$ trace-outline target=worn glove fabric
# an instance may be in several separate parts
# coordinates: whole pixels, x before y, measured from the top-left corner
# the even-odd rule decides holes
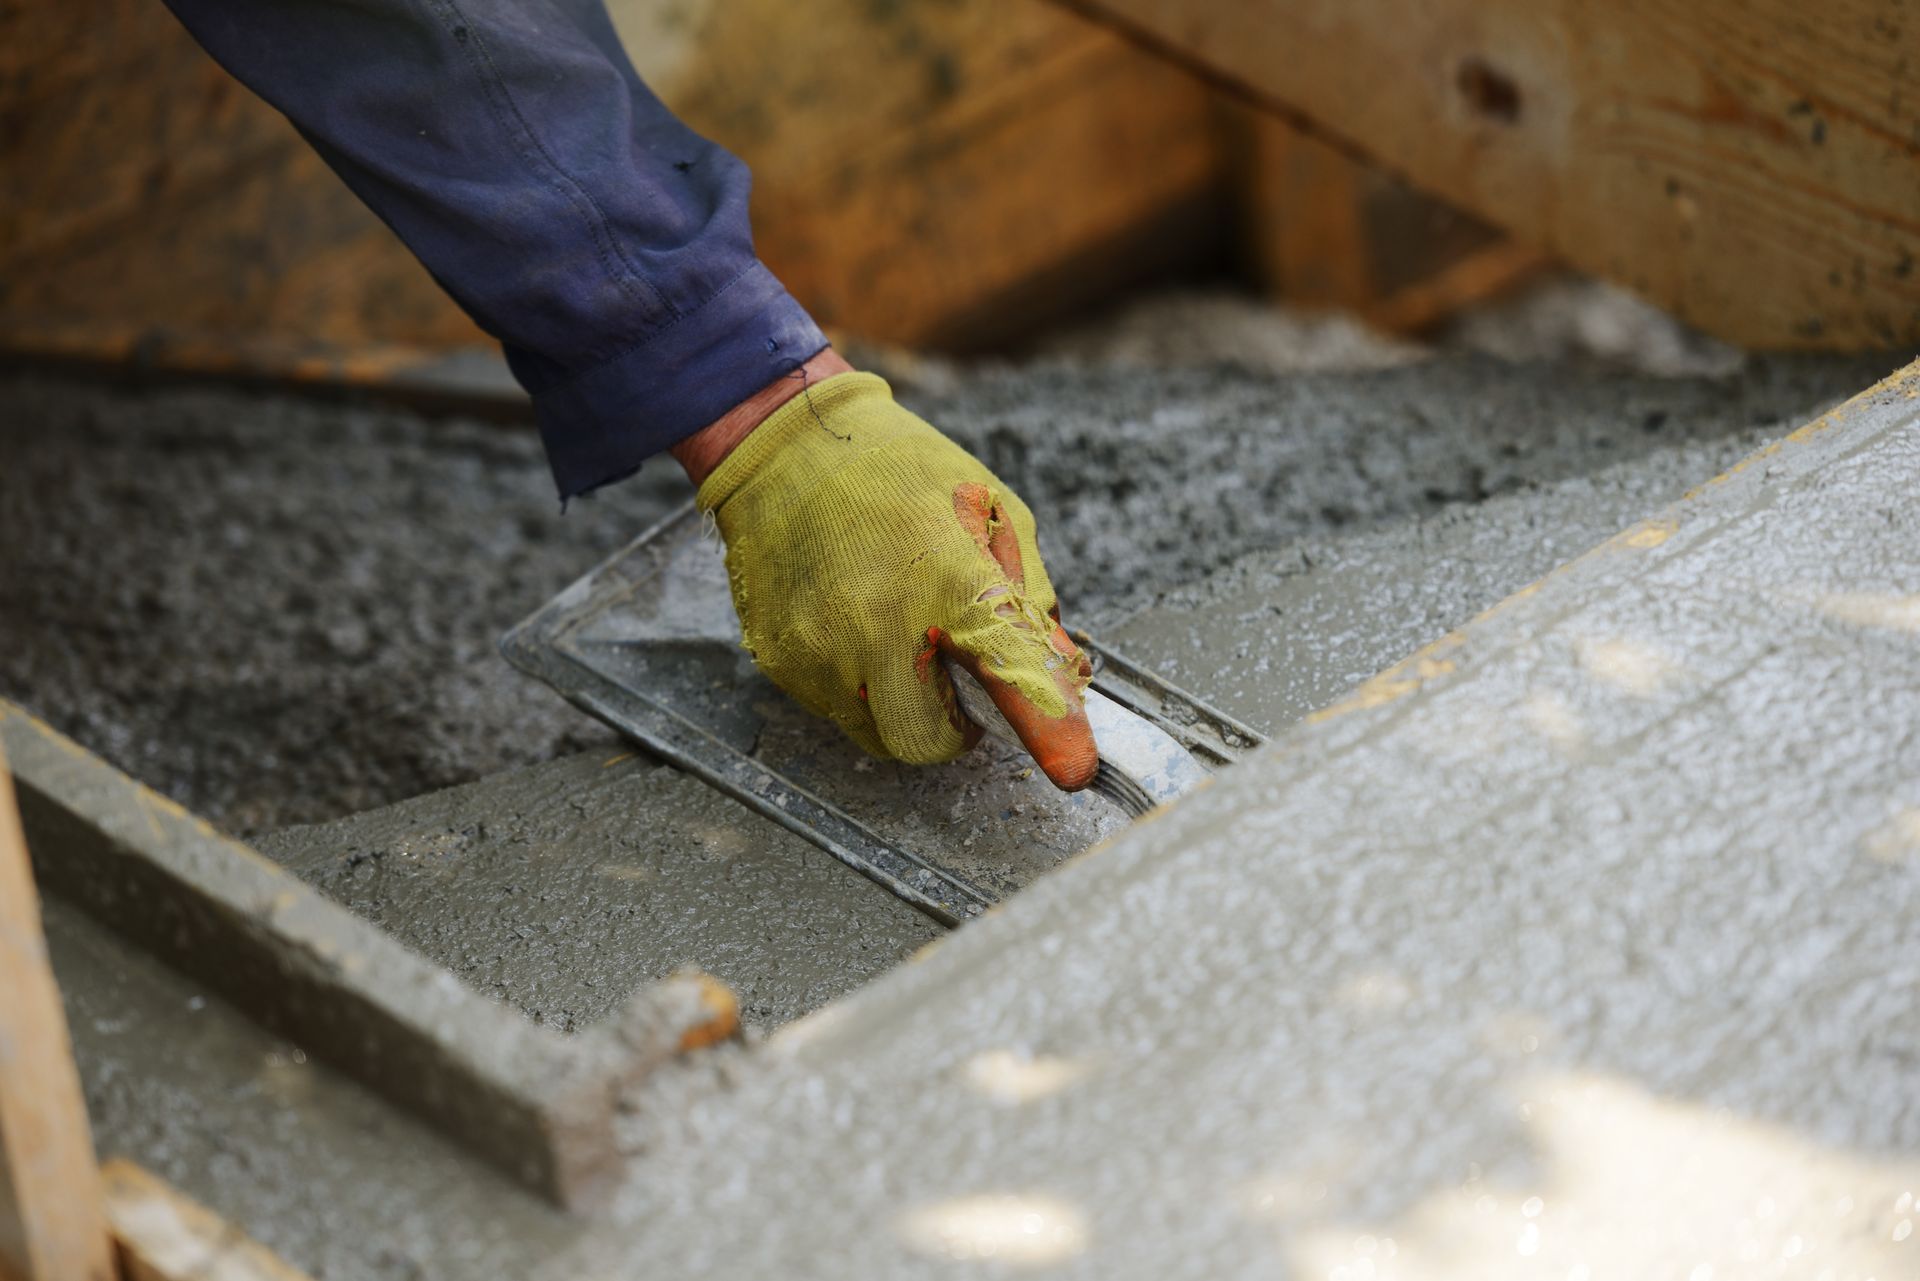
[[[977,460],[894,400],[884,379],[847,372],[788,400],[728,455],[699,488],[698,505],[713,515],[726,544],[729,578],[746,645],[766,675],[808,709],[830,718],[869,753],[921,764],[952,759],[979,736],[959,711],[939,657],[944,654],[976,674],[1052,780],[1066,788],[1086,785],[1097,762],[1081,701],[1089,666],[1055,620],[1055,594],[1037,551],[1034,520],[1027,507]]]

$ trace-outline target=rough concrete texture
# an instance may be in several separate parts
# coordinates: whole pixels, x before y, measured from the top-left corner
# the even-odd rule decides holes
[[[212,987],[266,1028],[289,1037],[558,1204],[580,1208],[598,1201],[619,1163],[608,1133],[619,1092],[682,1048],[730,1034],[737,1024],[733,1000],[708,979],[690,975],[622,988],[617,1013],[583,1036],[565,1037],[541,1029],[481,996],[256,852],[228,838],[1,700],[0,733],[37,882],[168,965]]]
[[[14,697],[122,768],[237,835],[342,815],[574,748],[617,741],[589,720],[504,669],[493,646],[500,631],[685,493],[674,469],[659,468],[561,516],[535,440],[526,429],[438,422],[399,412],[191,389],[142,394],[15,380],[0,391],[0,540],[10,551],[0,571],[0,696]]]
[[[783,1023],[861,985],[944,931],[799,838],[746,811],[693,779],[624,753],[577,755],[328,824],[289,829],[262,840],[263,852],[483,992],[510,1002],[538,1021],[569,1030],[600,1021],[637,988],[690,964],[711,973],[736,989],[744,1022],[760,1028]]]
[[[592,722],[506,670],[492,648],[497,634],[686,494],[670,466],[657,466],[560,516],[530,432],[423,420],[405,413],[205,391],[136,394],[17,379],[0,386],[0,543],[0,694],[18,699],[131,773],[237,834],[335,817],[611,739]],[[984,457],[1046,517],[1042,542],[1074,623],[1107,623],[1248,553],[1359,530],[1558,480],[1800,418],[1884,372],[1885,361],[1757,361],[1725,379],[1659,379],[1605,370],[1445,357],[1396,369],[1275,376],[1250,368],[1152,369],[1055,361],[903,382],[903,397]]]
[[[391,1106],[237,1012],[209,988],[181,977],[56,898],[43,905],[50,952],[66,1005],[97,1150],[101,1158],[128,1155],[228,1217],[318,1281],[468,1281],[482,1277],[519,1277],[572,1242],[578,1223],[532,1197],[440,1136],[396,1113]]]
[[[50,914],[103,1146],[143,1158],[320,1276],[1067,1276],[1112,1278],[1363,1277],[1458,1281],[1582,1277],[1903,1277],[1915,1272],[1920,1080],[1920,678],[1920,370],[1570,566],[1281,740],[1192,799],[1057,873],[932,951],[747,1053],[712,1056],[637,1093],[619,1145],[637,1156],[612,1213],[561,1236],[495,1199],[442,1149],[242,1024],[175,1022],[218,1010]],[[169,1071],[148,1071],[155,1044],[169,1047]]]
[[[609,1223],[542,1276],[947,1276],[1503,1278],[1912,1275],[1920,1269],[1914,1196],[1920,1182],[1920,734],[1920,365],[1659,518],[1642,523],[1281,739],[1195,797],[1058,872],[911,965],[786,1030],[734,1090],[664,1079],[635,1116],[648,1155]]]
[[[920,406],[1047,515],[1041,544],[1063,587],[1071,620],[1098,629],[1169,587],[1191,584],[1250,551],[1305,537],[1362,530],[1660,455],[1677,446],[1763,428],[1781,432],[1885,373],[1890,359],[1758,361],[1731,379],[1671,379],[1621,373],[1592,366],[1514,365],[1468,356],[1364,373],[1314,372],[1279,379],[1230,368],[1164,370],[1055,364],[981,371]]]

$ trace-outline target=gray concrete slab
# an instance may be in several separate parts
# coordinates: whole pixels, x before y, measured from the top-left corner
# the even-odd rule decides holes
[[[1173,589],[1149,606],[1104,631],[1105,639],[1150,668],[1270,734],[1337,700],[1363,681],[1624,528],[1676,499],[1701,478],[1717,474],[1780,433],[1761,428],[1722,439],[1680,442],[1583,475],[1531,486],[1375,528],[1304,540],[1243,556],[1197,583]]]
[[[733,996],[705,975],[678,974],[622,992],[616,1007],[579,1036],[563,1037],[472,991],[451,975],[293,877],[276,864],[130,779],[12,705],[0,700],[0,733],[37,882],[158,959],[218,991],[255,1020],[384,1095],[503,1171],[565,1207],[597,1204],[621,1166],[609,1132],[621,1090],[672,1056],[731,1033],[737,1025]]]
[[[96,1149],[102,1158],[127,1155],[226,1215],[319,1281],[466,1281],[476,1277],[523,1275],[574,1240],[579,1221],[542,1203],[435,1131],[396,1113],[391,1104],[238,1012],[212,988],[179,975],[56,897],[45,902],[45,926],[83,1076]]]
[[[738,993],[743,1022],[761,1029],[783,1023],[859,986],[945,931],[810,845],[694,780],[625,752],[580,754],[331,823],[281,831],[260,840],[260,849],[317,888],[456,974],[469,986],[515,1005],[537,1021],[570,1031],[603,1019],[636,989],[689,965],[718,977]]]
[[[1920,460],[1920,368],[1915,366],[1364,686],[1193,798],[1063,869],[933,952],[778,1035],[761,1066],[728,1089],[664,1080],[634,1122],[649,1152],[606,1223],[544,1276],[922,1276],[1586,1278],[1914,1275],[1914,1194],[1920,1187]]]
[[[0,540],[14,553],[0,564],[0,695],[22,702],[107,759],[236,835],[330,819],[614,740],[591,721],[505,669],[492,648],[500,633],[686,496],[672,465],[655,466],[560,515],[531,431],[425,419],[405,412],[195,389],[143,394],[7,377],[0,385]],[[1194,370],[1048,363],[982,369],[944,380],[900,379],[903,400],[979,454],[1044,516],[1043,545],[1071,622],[1096,629],[1247,554],[1361,530],[1657,454],[1675,445],[1790,427],[1886,371],[1885,360],[1756,360],[1723,377],[1653,378],[1604,369],[1443,357],[1407,368],[1326,370],[1285,377],[1217,363]]]

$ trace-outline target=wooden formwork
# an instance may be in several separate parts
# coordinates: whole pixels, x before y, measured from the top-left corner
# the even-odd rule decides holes
[[[1794,0],[1215,0],[1069,0],[1075,6],[1246,95],[1369,154],[1433,193],[1590,273],[1620,283],[1712,334],[1748,347],[1850,349],[1909,346],[1920,342],[1920,22],[1901,0],[1839,0],[1814,7]]]
[[[1353,309],[1386,326],[1411,330],[1502,284],[1534,261],[1470,220],[1276,120],[1238,110],[1192,72],[1048,0],[956,0],[938,5],[878,6],[858,0],[610,0],[615,19],[646,80],[692,125],[740,154],[755,171],[754,219],[759,252],[830,330],[896,345],[962,347],[999,344],[1160,270],[1239,256],[1278,297]],[[130,0],[30,5],[0,23],[0,350],[226,375],[263,372],[357,386],[403,381],[443,351],[484,344],[486,339],[280,117],[209,61],[161,5]]]

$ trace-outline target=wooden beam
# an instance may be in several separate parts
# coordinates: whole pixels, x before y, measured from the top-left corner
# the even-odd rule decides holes
[[[1793,0],[1306,0],[1068,0],[1181,60],[1380,159],[1416,183],[1588,272],[1623,284],[1711,334],[1757,348],[1853,349],[1920,344],[1920,18],[1897,0],[1838,0],[1814,9]]]
[[[112,1281],[114,1270],[86,1113],[64,1013],[48,960],[35,887],[4,758],[0,758],[0,1281]]]
[[[1207,91],[1185,72],[1042,0],[956,0],[936,5],[877,5],[867,0],[611,0],[610,8],[651,86],[692,125],[734,151],[752,167],[758,252],[824,324],[866,337],[911,344],[966,336],[984,310],[1026,288],[1030,311],[1062,294],[1048,273],[1075,260],[1075,284],[1121,284],[1145,241],[1164,255],[1205,251],[1195,238],[1155,237],[1170,213],[1223,189]],[[484,344],[484,336],[278,115],[211,63],[162,6],[119,0],[69,0],[0,24],[1,90],[0,172],[0,320],[9,330],[127,328],[176,342],[240,340],[440,348]]]
[[[107,1209],[114,1235],[121,1281],[308,1281],[307,1277],[216,1214],[181,1194],[167,1182],[127,1160],[115,1159],[102,1167]]]
[[[1518,284],[1547,263],[1546,255],[1520,245],[1483,222],[1410,186],[1402,179],[1267,111],[1228,104],[1223,112],[1238,197],[1243,254],[1249,269],[1272,297],[1294,306],[1346,310],[1385,330],[1415,335]]]

